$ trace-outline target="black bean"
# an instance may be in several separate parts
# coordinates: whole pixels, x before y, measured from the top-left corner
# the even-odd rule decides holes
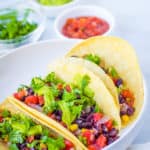
[[[82,128],[82,122],[84,122],[80,119],[77,119],[75,122],[78,124],[79,128]]]
[[[108,127],[107,129],[106,125],[102,124],[101,126],[102,130],[103,133],[107,133],[108,131]]]
[[[133,107],[129,107],[127,110],[127,114],[128,116],[132,116],[134,112],[135,111]]]
[[[22,144],[18,143],[17,145],[19,149],[22,149],[26,147],[26,143],[20,143]]]
[[[27,90],[28,94],[28,97],[30,95],[34,95],[34,92],[32,88],[28,88]]]
[[[110,137],[109,137],[107,141],[107,143],[108,145],[114,142],[114,138]]]
[[[87,112],[82,112],[81,116],[80,117],[84,119],[86,119],[87,118],[89,114],[85,113]]]
[[[41,139],[41,135],[39,134],[37,135],[35,135],[35,139],[40,140]]]
[[[57,115],[61,116],[62,115],[62,111],[60,110],[56,110],[55,109],[54,114]]]
[[[91,114],[93,113],[89,114],[89,116],[87,116],[86,120],[89,121],[93,121],[91,122],[95,121],[93,119],[93,114]]]
[[[84,122],[81,124],[82,128],[88,128],[88,129],[92,128],[92,122]]]
[[[25,101],[25,98],[28,96],[23,96],[21,99],[21,101]]]
[[[116,86],[118,87],[123,84],[123,82],[121,78],[119,78],[115,83]]]
[[[118,133],[118,130],[114,128],[113,127],[109,133],[110,138],[111,137],[115,137]]]
[[[55,117],[57,121],[61,121],[61,116],[57,116]]]
[[[125,103],[125,98],[121,95],[123,94],[119,94],[119,103],[121,104]]]
[[[120,111],[120,116],[122,116],[128,113],[125,111]]]

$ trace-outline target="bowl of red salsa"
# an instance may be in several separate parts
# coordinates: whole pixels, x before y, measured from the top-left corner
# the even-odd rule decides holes
[[[102,35],[106,35],[110,34],[114,27],[114,18],[112,14],[110,12],[103,8],[96,6],[87,6],[83,5],[85,6],[78,6],[71,8],[68,9],[64,11],[56,18],[55,23],[55,31],[58,36],[64,38],[84,39],[86,39],[93,36]]]

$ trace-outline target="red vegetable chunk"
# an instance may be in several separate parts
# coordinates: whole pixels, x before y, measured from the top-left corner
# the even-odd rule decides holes
[[[62,29],[62,33],[66,36],[70,38],[76,38],[85,39],[93,36],[100,35],[101,35],[108,31],[109,27],[109,25],[106,21],[101,18],[100,18],[93,16],[94,17],[90,16],[89,17],[87,16],[82,16],[84,17],[70,18],[68,19]]]

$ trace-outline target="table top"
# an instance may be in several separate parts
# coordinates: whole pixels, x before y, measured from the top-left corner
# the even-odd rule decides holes
[[[140,63],[146,82],[148,90],[149,92],[150,88],[150,70],[148,69],[150,64],[150,51],[149,53],[150,45],[149,39],[150,35],[150,8],[149,10],[150,1],[146,0],[141,0],[143,1],[137,0],[124,0],[126,1],[118,0],[81,0],[80,4],[94,4],[98,5],[107,9],[114,15],[116,24],[115,28],[112,34],[113,35],[121,37],[125,39],[135,47]],[[149,129],[150,117],[149,113],[150,111],[148,108],[150,107],[150,103],[148,103],[146,111],[146,114],[143,120],[145,124],[141,130],[141,131],[135,140],[134,143],[144,143],[150,141],[150,131]],[[44,40],[48,39],[57,38],[55,34],[53,25],[54,21],[54,19],[48,19],[47,21],[47,25],[45,31],[41,37],[40,40]]]

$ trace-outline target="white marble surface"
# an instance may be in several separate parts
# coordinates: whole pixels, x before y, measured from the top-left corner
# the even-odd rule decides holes
[[[150,63],[150,1],[148,0],[81,0],[81,4],[95,4],[106,8],[110,11],[111,11],[115,18],[116,22],[116,26],[112,35],[118,36],[123,38],[127,40],[135,47],[140,63],[147,85],[148,91],[149,93],[150,87],[150,71],[149,67]],[[149,142],[150,140],[150,128],[149,130],[150,122],[150,103],[148,103],[148,104],[145,117],[143,119],[144,125],[139,134],[134,142],[135,143],[142,143]],[[40,40],[50,39],[53,38],[57,38],[54,31],[53,24],[54,19],[48,19],[47,22],[47,26],[45,31]]]

